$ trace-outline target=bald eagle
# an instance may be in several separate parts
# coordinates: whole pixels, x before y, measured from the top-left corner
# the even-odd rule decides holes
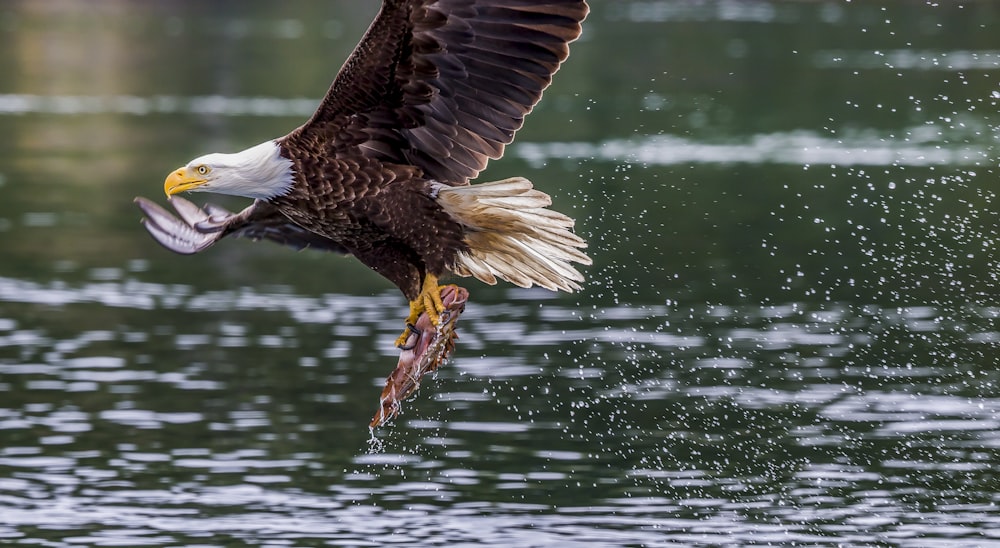
[[[337,75],[313,117],[292,132],[233,154],[213,153],[196,158],[168,175],[163,188],[180,219],[148,200],[135,199],[145,214],[144,226],[156,240],[175,253],[198,253],[228,235],[270,240],[302,249],[308,247],[352,255],[399,287],[409,303],[408,327],[396,342],[402,347],[422,313],[436,326],[443,307],[438,280],[445,275],[472,276],[490,285],[502,279],[522,287],[537,285],[553,290],[574,291],[584,279],[572,263],[591,264],[584,241],[572,232],[574,220],[549,209],[551,198],[522,177],[470,185],[490,159],[499,159],[569,53],[568,44],[578,38],[589,7],[584,0],[385,0],[376,18]],[[252,204],[237,215],[208,204],[203,209],[174,195],[186,191],[226,194],[255,199]]]

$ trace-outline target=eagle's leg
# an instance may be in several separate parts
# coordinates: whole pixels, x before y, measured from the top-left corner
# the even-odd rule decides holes
[[[438,283],[438,277],[428,273],[424,278],[421,291],[416,298],[409,303],[409,314],[406,320],[407,327],[394,343],[396,347],[406,349],[406,343],[411,334],[416,331],[416,324],[421,314],[426,313],[431,321],[432,325],[436,328],[440,325],[440,315],[445,309],[441,296],[442,287]]]

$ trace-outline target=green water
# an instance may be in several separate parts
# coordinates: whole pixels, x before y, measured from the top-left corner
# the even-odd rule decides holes
[[[568,545],[1000,545],[998,343],[996,168],[1000,91],[1000,9],[991,3],[837,2],[594,2],[585,33],[504,159],[490,164],[485,180],[523,174],[554,197],[556,208],[573,215],[595,261],[585,290],[573,296],[472,283],[455,356],[373,443],[367,425],[397,354],[391,346],[407,310],[399,291],[351,259],[230,240],[192,258],[173,255],[156,245],[138,223],[135,194],[160,200],[165,174],[203,152],[234,151],[287,132],[307,117],[374,14],[374,2],[26,2],[0,4],[0,434],[0,541],[26,545]],[[212,197],[232,209],[246,201]]]

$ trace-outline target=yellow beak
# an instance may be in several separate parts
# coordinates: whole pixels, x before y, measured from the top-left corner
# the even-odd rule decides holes
[[[185,166],[176,170],[166,177],[164,184],[164,191],[168,197],[178,193],[191,190],[205,184],[206,180],[191,175]]]

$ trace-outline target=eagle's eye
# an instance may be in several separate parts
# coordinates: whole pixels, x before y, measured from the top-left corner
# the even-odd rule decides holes
[[[199,175],[206,175],[209,171],[208,167],[204,165],[198,165],[196,169]]]

